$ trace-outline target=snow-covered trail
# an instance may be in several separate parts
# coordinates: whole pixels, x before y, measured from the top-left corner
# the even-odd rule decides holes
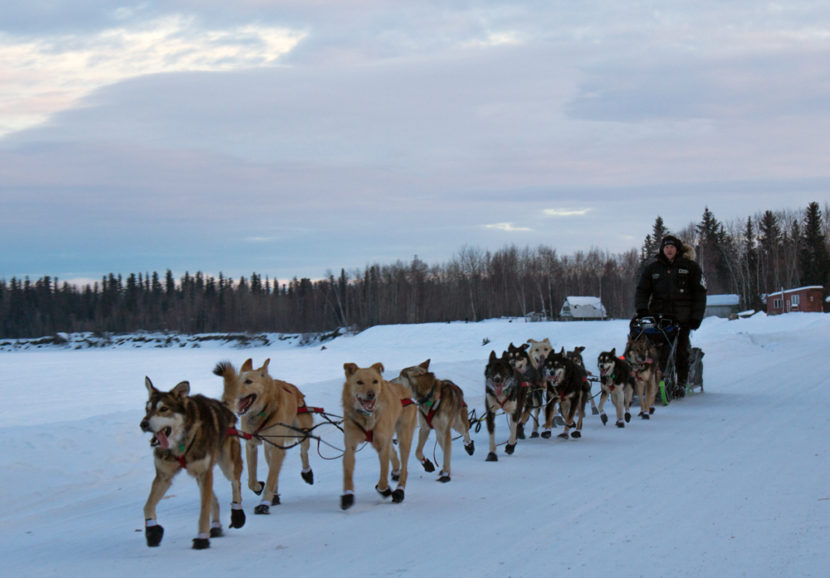
[[[705,350],[705,392],[660,408],[649,422],[634,417],[625,429],[602,425],[598,417],[588,415],[582,440],[524,440],[510,457],[499,447],[499,462],[486,463],[487,428],[473,434],[477,453],[468,457],[458,439],[453,448],[453,482],[440,485],[412,459],[405,503],[387,504],[373,491],[378,469],[376,453],[368,446],[357,455],[355,507],[340,511],[341,465],[335,450],[324,446],[312,455],[315,486],[303,483],[296,449],[287,457],[280,482],[282,502],[269,516],[253,516],[254,495],[245,489],[246,527],[228,532],[205,552],[191,551],[199,499],[195,482],[181,474],[158,510],[166,532],[161,548],[145,547],[141,511],[153,475],[148,439],[138,428],[145,399],[144,374],[165,389],[188,377],[197,391],[217,396],[222,381],[209,373],[216,361],[271,358],[272,373],[301,385],[309,403],[338,414],[343,362],[384,363],[390,378],[402,367],[431,358],[434,372],[463,386],[470,407],[483,409],[483,367],[489,351],[530,338],[550,337],[556,346],[585,345],[589,370],[600,350],[622,345],[627,323],[524,324],[505,321],[378,328],[316,348],[18,352],[3,354],[2,461],[0,536],[7,575],[36,576],[79,574],[90,576],[195,573],[211,576],[242,572],[313,576],[371,576],[445,574],[480,576],[536,576],[550,573],[580,576],[822,575],[830,563],[826,547],[830,515],[830,464],[826,447],[830,426],[826,405],[830,380],[823,366],[830,341],[830,317],[817,315],[728,321],[708,319],[693,340]],[[216,491],[227,520],[231,488],[217,472]],[[507,439],[506,419],[498,417],[496,441]],[[332,427],[324,435],[333,445],[342,445],[338,432]],[[432,436],[425,450],[437,454]]]

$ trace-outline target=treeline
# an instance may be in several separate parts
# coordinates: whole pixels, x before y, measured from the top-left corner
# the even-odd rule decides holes
[[[447,263],[432,266],[415,257],[409,263],[377,264],[317,280],[305,278],[281,282],[256,273],[235,280],[220,274],[217,278],[198,272],[177,278],[168,269],[162,278],[157,272],[104,276],[99,282],[81,287],[47,276],[33,282],[28,279],[0,280],[0,338],[32,337],[82,331],[124,333],[139,330],[191,333],[220,332],[319,332],[347,326],[363,328],[379,324],[429,322],[532,315],[555,320],[567,295],[600,296],[610,317],[631,316],[634,290],[641,265],[654,255],[663,236],[672,233],[695,245],[712,293],[738,293],[745,308],[761,308],[761,295],[787,286],[827,284],[830,265],[827,242],[828,209],[813,203],[800,215],[767,211],[741,223],[721,224],[707,207],[700,222],[680,231],[669,231],[658,216],[640,251],[612,254],[595,249],[562,257],[551,247],[519,248],[512,246],[493,252],[465,246]]]

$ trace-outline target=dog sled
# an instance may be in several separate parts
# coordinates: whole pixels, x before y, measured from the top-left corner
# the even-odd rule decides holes
[[[667,316],[644,316],[631,319],[629,337],[633,342],[644,334],[660,353],[660,367],[662,374],[662,378],[658,385],[660,398],[663,404],[667,405],[672,399],[681,398],[699,388],[703,393],[703,368],[702,359],[704,355],[703,351],[697,347],[692,347],[690,351],[688,380],[685,388],[677,382],[677,375],[675,363],[680,326],[675,319]]]

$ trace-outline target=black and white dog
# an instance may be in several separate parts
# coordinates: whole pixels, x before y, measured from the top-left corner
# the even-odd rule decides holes
[[[631,418],[630,409],[636,383],[630,364],[623,358],[617,356],[615,347],[609,351],[604,351],[599,354],[597,362],[600,372],[601,395],[599,405],[599,412],[604,426],[609,421],[603,407],[609,396],[616,410],[616,426],[622,429]]]
[[[489,437],[489,452],[485,461],[498,461],[495,439],[495,414],[500,409],[506,413],[509,419],[510,435],[505,450],[508,455],[514,452],[517,441],[517,428],[525,403],[527,388],[522,386],[521,376],[510,363],[506,352],[499,358],[492,350],[485,371],[485,400],[486,420]]]
[[[551,352],[543,365],[543,372],[549,388],[549,400],[546,406],[546,430],[551,427],[555,405],[559,405],[560,412],[565,421],[565,429],[558,437],[567,439],[571,428],[576,428],[570,435],[574,438],[580,438],[587,399],[590,395],[590,387],[585,369],[567,357],[563,349],[559,352]],[[579,419],[574,423],[575,416]]]

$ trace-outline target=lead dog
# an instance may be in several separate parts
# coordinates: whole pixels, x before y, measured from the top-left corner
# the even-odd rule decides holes
[[[485,411],[487,427],[489,435],[489,452],[485,461],[498,461],[495,439],[495,413],[499,408],[508,415],[510,434],[504,451],[509,455],[514,452],[517,442],[517,428],[525,404],[528,387],[521,387],[520,379],[515,369],[510,365],[506,353],[500,357],[496,356],[495,351],[492,351],[485,369]]]
[[[438,380],[429,369],[430,359],[418,365],[401,370],[399,377],[392,380],[410,387],[415,402],[418,406],[419,435],[415,455],[428,473],[434,471],[434,465],[423,453],[423,449],[431,430],[435,430],[437,440],[443,455],[443,464],[437,480],[441,482],[449,482],[451,478],[450,474],[452,431],[454,429],[463,436],[465,449],[469,456],[474,454],[474,443],[469,434],[469,421],[463,393],[459,386],[449,380]]]
[[[341,497],[341,509],[346,510],[354,504],[354,488],[353,477],[356,451],[359,444],[369,442],[378,453],[380,464],[380,475],[376,490],[384,497],[391,496],[394,503],[403,502],[408,472],[408,460],[417,417],[417,408],[410,398],[411,393],[405,385],[386,381],[382,375],[384,369],[382,363],[376,363],[367,368],[361,368],[352,362],[344,364],[345,380],[342,392],[342,405],[344,413],[343,429],[345,450],[343,457],[343,493]],[[392,477],[399,482],[394,492],[389,486],[389,465],[391,460],[393,468]],[[396,453],[392,442],[396,433],[401,456]]]
[[[140,423],[142,431],[152,433],[151,445],[154,454],[155,476],[144,510],[146,543],[151,547],[160,546],[165,529],[157,522],[156,507],[171,485],[174,477],[183,469],[196,478],[200,491],[200,509],[197,537],[193,539],[193,549],[209,548],[209,538],[222,536],[219,503],[213,491],[213,470],[216,463],[231,483],[233,497],[230,528],[241,528],[245,522],[245,516],[241,503],[241,475],[243,467],[239,440],[234,429],[236,418],[228,408],[218,401],[199,395],[189,396],[189,382],[183,380],[167,393],[155,389],[149,377],[145,377],[145,386],[149,394],[145,416]]]
[[[616,355],[616,348],[609,351],[604,351],[599,354],[597,362],[600,373],[600,382],[602,391],[599,404],[599,412],[604,426],[609,421],[604,410],[604,405],[609,396],[616,410],[616,427],[623,428],[630,419],[630,407],[633,397],[636,381],[633,376],[630,364]]]
[[[278,480],[287,447],[299,443],[302,465],[301,477],[309,484],[313,484],[313,474],[309,461],[309,438],[302,433],[310,431],[313,426],[313,416],[307,410],[304,396],[295,385],[271,377],[267,371],[271,359],[266,359],[263,365],[255,370],[250,358],[243,363],[238,373],[229,361],[219,362],[213,370],[214,374],[224,379],[223,401],[236,411],[241,419],[240,429],[246,436],[246,458],[248,469],[248,487],[256,494],[261,496],[261,500],[254,510],[255,514],[269,514],[271,505],[279,505]],[[262,440],[268,471],[265,483],[257,480],[258,453]]]

